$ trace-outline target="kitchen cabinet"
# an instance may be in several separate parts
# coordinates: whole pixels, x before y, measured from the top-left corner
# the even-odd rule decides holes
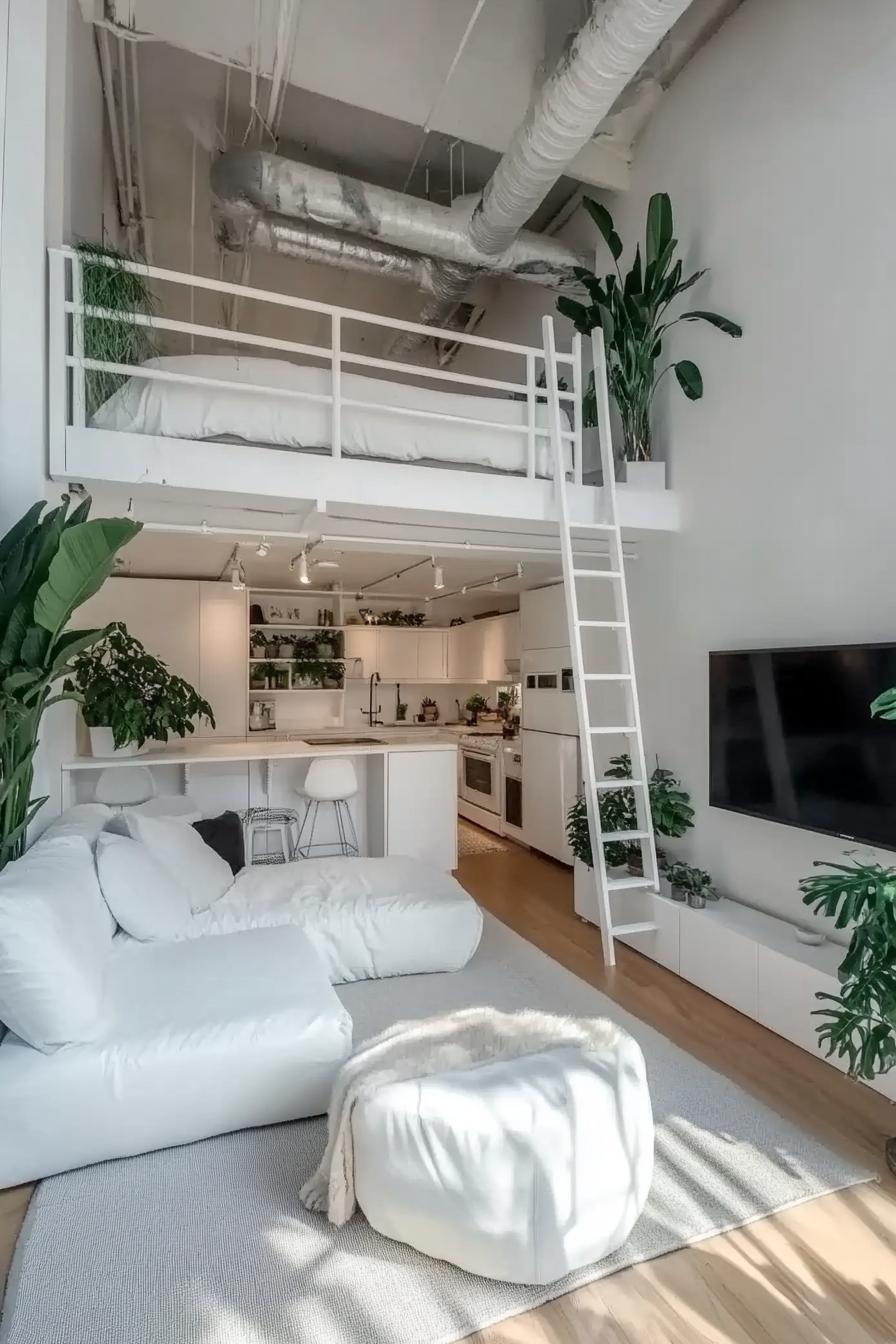
[[[523,730],[522,738],[523,810],[523,839],[526,844],[564,863],[572,865],[573,857],[566,835],[567,814],[579,791],[578,739],[573,736]]]
[[[418,654],[419,638],[418,631],[411,629],[379,627],[377,633],[376,667],[382,679],[388,681],[405,681],[418,679]]]
[[[424,860],[447,872],[457,867],[457,757],[453,751],[390,751],[387,756],[387,799],[386,852],[390,855],[404,855]]]
[[[491,682],[504,682],[511,678],[516,680],[516,673],[508,674],[507,661],[518,662],[520,658],[520,622],[519,613],[507,613],[509,614],[483,620],[478,627],[481,631],[482,647],[482,679]]]
[[[462,625],[453,627],[449,630],[448,653],[448,679],[457,682],[475,682],[482,681],[482,633],[477,623],[468,622]]]
[[[562,584],[558,584],[522,593],[520,601],[521,644],[522,650],[556,648],[569,644],[564,591]]]
[[[344,632],[344,642],[346,673],[347,679],[365,679],[377,670],[377,629],[372,626],[359,624],[355,626],[347,626]]]
[[[215,730],[202,721],[197,727],[197,737],[215,736],[242,737],[246,731],[248,707],[247,680],[244,674],[246,653],[247,591],[236,591],[228,584],[217,582],[199,582],[199,667],[198,690],[212,707],[216,722]]]
[[[447,677],[447,642],[448,632],[442,628],[417,631],[417,678],[421,681],[444,681]]]

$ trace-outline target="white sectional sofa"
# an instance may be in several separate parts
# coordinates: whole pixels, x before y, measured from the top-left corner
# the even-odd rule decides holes
[[[185,891],[182,924],[176,924],[167,878],[132,838],[111,844],[103,834],[113,813],[91,803],[65,813],[22,858],[0,874],[0,1158],[0,1188],[105,1159],[131,1155],[243,1128],[325,1113],[334,1075],[352,1049],[352,1022],[331,985],[341,980],[462,967],[476,949],[482,914],[455,880],[410,860],[319,861],[244,873],[235,883],[212,868],[212,880],[228,887],[204,909],[191,910]],[[158,889],[158,937],[150,919],[136,922],[140,939],[119,930],[97,874],[111,854],[119,865],[116,883],[107,870],[107,889],[132,923],[142,876],[144,907]],[[163,859],[186,881],[190,845],[181,854],[178,835]]]

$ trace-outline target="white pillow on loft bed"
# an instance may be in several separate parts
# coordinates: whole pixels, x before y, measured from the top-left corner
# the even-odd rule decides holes
[[[237,438],[250,443],[296,448],[331,448],[331,405],[277,394],[297,390],[330,397],[331,371],[278,359],[224,355],[154,357],[141,366],[150,370],[267,388],[260,392],[133,376],[98,409],[91,422],[93,428],[166,437],[196,439]],[[426,460],[525,474],[528,454],[527,435],[400,414],[392,408],[414,409],[489,421],[498,426],[527,425],[527,403],[504,396],[482,396],[451,392],[342,372],[342,398],[372,403],[377,409],[342,406],[342,448],[347,455],[410,462]],[[541,435],[536,442],[536,474],[544,479],[553,475],[550,439]],[[536,407],[536,425],[548,428],[548,405],[540,401]],[[567,470],[571,469],[571,445],[563,444]]]

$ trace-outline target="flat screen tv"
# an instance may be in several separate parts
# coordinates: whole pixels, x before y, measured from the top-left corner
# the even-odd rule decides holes
[[[877,695],[896,684],[896,643],[812,648],[791,648],[710,653],[710,802],[714,806],[896,850],[896,722],[870,718],[869,705]]]

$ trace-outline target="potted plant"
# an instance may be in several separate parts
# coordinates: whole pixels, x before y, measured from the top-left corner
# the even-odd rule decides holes
[[[408,708],[408,704],[397,700],[396,707],[396,722],[403,722],[406,720]]]
[[[344,683],[344,665],[341,661],[331,660],[322,665],[322,677],[321,684],[326,689],[341,689]]]
[[[105,629],[69,629],[72,612],[99,590],[112,571],[115,554],[141,530],[141,524],[127,519],[89,519],[90,498],[83,500],[69,513],[69,496],[63,495],[61,505],[44,513],[46,501],[37,501],[0,541],[0,810],[0,869],[24,851],[28,826],[47,798],[32,798],[33,764],[43,712],[49,705],[74,695],[56,685],[71,672],[72,659],[105,635]]]
[[[249,672],[249,688],[252,690],[262,690],[266,689],[267,681],[264,670],[263,665],[256,664],[251,666]]]
[[[473,725],[477,723],[479,714],[488,710],[488,701],[481,693],[475,693],[465,701],[465,709],[469,717],[468,722]]]
[[[267,658],[267,642],[265,636],[258,632],[252,632],[250,639],[250,657],[257,660]]]
[[[287,660],[291,660],[295,657],[296,651],[295,641],[282,635],[278,637],[276,656],[280,659]]]
[[[670,360],[657,372],[668,330],[682,322],[704,321],[731,337],[740,337],[743,329],[736,323],[711,311],[696,309],[669,316],[670,305],[707,273],[700,269],[685,277],[681,260],[676,260],[671,201],[666,192],[653,195],[648,206],[644,256],[638,244],[631,267],[624,277],[618,264],[624,248],[607,208],[587,196],[582,202],[610,251],[615,270],[600,278],[585,268],[576,268],[576,274],[588,293],[589,303],[580,303],[567,296],[559,296],[556,307],[585,336],[601,328],[605,342],[609,389],[618,409],[622,430],[622,453],[629,483],[665,488],[665,463],[652,463],[653,452],[651,416],[655,394],[665,375],[671,371],[688,400],[697,400],[703,396],[703,378],[697,365],[689,359]],[[593,375],[582,404],[583,424],[596,422],[596,398]]]
[[[708,901],[716,901],[720,898],[714,887],[711,875],[706,871],[682,862],[676,862],[667,867],[665,875],[671,886],[672,899],[681,902],[686,901],[691,908],[700,909],[705,907]]]
[[[437,702],[429,697],[424,697],[421,702],[422,717],[424,722],[436,722],[439,718],[439,711]]]
[[[692,827],[694,813],[689,796],[673,772],[660,766],[658,760],[649,780],[648,791],[653,827],[656,835],[668,838],[680,838]],[[604,831],[636,830],[638,822],[634,790],[609,791],[601,801],[601,817]],[[643,857],[640,845],[613,844],[606,845],[606,862],[614,867],[626,864],[634,875],[643,875]],[[605,775],[610,778],[626,779],[632,777],[631,758],[627,753],[611,758]],[[665,855],[658,848],[657,855],[660,868],[665,867]]]
[[[93,755],[133,754],[149,740],[167,742],[170,735],[182,737],[194,731],[194,718],[203,718],[214,728],[214,716],[210,705],[184,680],[171,674],[164,663],[147,652],[141,642],[129,634],[124,624],[116,623],[110,627],[101,640],[81,652],[74,661],[64,689],[80,702],[84,720],[90,731]]]
[[[322,660],[326,660],[334,658],[336,653],[334,638],[331,632],[327,631],[316,637],[315,646],[316,655]]]
[[[800,880],[803,901],[813,912],[831,918],[838,929],[851,928],[850,944],[838,971],[839,993],[818,992],[815,997],[827,1005],[814,1010],[820,1046],[846,1063],[849,1076],[870,1081],[896,1066],[896,869],[854,860],[846,864],[816,863],[829,871]],[[889,1167],[896,1175],[896,1137],[889,1137],[884,1146]]]
[[[257,672],[259,677],[263,679],[263,687],[267,689],[272,689],[276,687],[277,667],[273,662],[269,661],[257,666]]]

